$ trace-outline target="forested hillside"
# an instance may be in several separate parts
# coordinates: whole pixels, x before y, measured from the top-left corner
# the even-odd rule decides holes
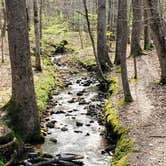
[[[128,166],[166,166],[166,0],[11,0],[0,0],[0,126],[0,166],[83,166]]]

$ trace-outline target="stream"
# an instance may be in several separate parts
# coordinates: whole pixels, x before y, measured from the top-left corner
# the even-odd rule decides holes
[[[69,153],[81,155],[85,158],[81,160],[85,166],[109,166],[110,164],[111,156],[107,153],[103,154],[101,153],[108,145],[108,141],[104,137],[104,133],[103,135],[105,129],[103,121],[101,119],[103,111],[102,107],[105,101],[103,93],[99,91],[97,86],[98,82],[95,78],[94,73],[88,74],[86,70],[78,74],[74,74],[66,80],[65,84],[65,88],[53,91],[53,95],[49,102],[51,106],[47,111],[50,115],[44,118],[44,126],[48,128],[45,142],[41,148],[43,153],[47,153],[55,156],[58,154]],[[64,72],[70,70],[68,66],[59,65],[61,72]],[[56,62],[61,57],[56,57]]]

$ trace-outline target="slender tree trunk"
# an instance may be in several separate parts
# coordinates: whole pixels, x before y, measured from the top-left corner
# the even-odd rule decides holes
[[[26,7],[27,17],[28,27],[29,32],[30,30],[30,0],[26,0]]]
[[[147,13],[145,6],[144,8],[144,50],[150,50],[152,47],[151,38],[150,25]]]
[[[155,0],[144,0],[145,2],[146,7],[149,19],[150,19],[150,25],[154,42],[154,43],[156,47],[157,52],[160,64],[161,70],[161,78],[160,82],[163,84],[166,84],[166,22],[160,18],[158,10],[157,2],[159,1]]]
[[[128,80],[127,67],[126,61],[127,43],[128,37],[127,33],[126,33],[128,29],[127,16],[127,0],[119,0],[118,7],[118,17],[117,26],[117,30],[119,33],[119,39],[118,41],[120,46],[119,49],[119,53],[121,64],[121,72],[123,88],[124,92],[125,100],[127,102],[132,102],[133,100],[131,94]]]
[[[106,0],[98,0],[98,16],[97,33],[97,54],[99,61],[101,67],[103,72],[106,71],[112,67],[112,64],[108,54],[108,50],[106,42]]]
[[[34,14],[34,21],[35,37],[35,57],[36,55],[35,62],[35,67],[36,71],[42,71],[41,64],[40,49],[40,26],[39,15],[38,0],[33,0]]]
[[[111,31],[111,14],[112,10],[111,12],[112,8],[112,2],[111,1],[113,0],[108,0],[108,21],[107,19],[108,25],[108,31]]]
[[[133,22],[132,29],[131,44],[131,55],[136,56],[138,56],[142,54],[141,44],[140,43],[141,39],[142,23],[142,0],[132,0],[133,10]]]
[[[9,116],[11,119],[11,123],[15,130],[18,135],[22,137],[26,141],[30,141],[35,137],[33,136],[39,135],[40,131],[39,115],[35,98],[35,94],[34,87],[33,77],[31,65],[30,53],[30,49],[28,35],[26,5],[26,0],[6,0],[6,5],[8,25],[8,29],[9,51],[11,64],[12,74],[12,97],[7,107],[9,112]]]
[[[118,26],[117,24],[116,40],[116,46],[115,55],[115,59],[114,64],[116,65],[120,65],[121,59],[120,61],[120,57],[121,51],[120,53],[121,49],[120,51],[121,43],[120,39],[121,41],[121,35],[120,37],[121,33],[121,30]]]
[[[93,51],[95,57],[98,70],[99,76],[100,77],[102,81],[107,82],[107,80],[106,80],[102,71],[102,69],[100,65],[96,50],[95,43],[91,30],[91,29],[88,13],[87,4],[86,0],[83,0],[83,3],[85,11],[85,15],[87,23],[88,31],[90,39],[91,39]]]
[[[6,16],[6,12],[4,0],[2,0],[1,4],[2,4],[3,19],[3,23],[1,31],[1,51],[2,63],[4,63],[4,40],[6,32],[6,26],[7,22],[6,24],[7,21]]]
[[[43,26],[42,22],[43,18],[43,0],[40,0],[40,7],[39,11],[40,19],[39,18],[40,22],[40,40],[42,40],[43,31],[42,33]]]

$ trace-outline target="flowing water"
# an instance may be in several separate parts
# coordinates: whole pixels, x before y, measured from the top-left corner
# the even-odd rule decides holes
[[[111,157],[107,154],[102,155],[101,152],[108,145],[107,141],[102,134],[105,129],[103,125],[98,119],[98,112],[102,112],[102,105],[104,102],[101,92],[98,91],[97,86],[98,83],[92,75],[91,76],[84,72],[80,74],[73,76],[67,80],[68,84],[65,88],[58,91],[59,92],[54,94],[51,100],[52,102],[56,103],[54,107],[50,108],[51,112],[50,116],[46,118],[45,126],[46,124],[51,121],[55,123],[55,127],[48,128],[48,130],[45,143],[42,146],[42,151],[53,155],[65,153],[70,153],[79,154],[85,157],[82,161],[83,161],[85,166],[106,166],[110,165]],[[64,72],[64,70],[68,70],[68,67],[63,66],[59,68]],[[52,139],[56,139],[57,143],[53,142]]]

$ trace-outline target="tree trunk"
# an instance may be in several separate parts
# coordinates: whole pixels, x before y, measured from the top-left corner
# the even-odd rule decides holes
[[[6,0],[6,5],[8,25],[8,29],[9,51],[11,64],[12,74],[12,96],[11,100],[7,106],[9,112],[9,116],[11,119],[11,123],[16,133],[26,141],[31,141],[34,136],[39,135],[40,131],[39,115],[35,98],[34,84],[33,80],[33,76],[31,66],[30,53],[30,49],[28,35],[26,7],[26,0]]]
[[[119,0],[118,7],[118,17],[117,26],[117,30],[119,33],[119,38],[118,42],[119,46],[119,53],[121,64],[121,72],[123,88],[124,92],[125,100],[127,102],[131,102],[133,101],[130,90],[128,79],[127,69],[126,58],[127,44],[128,40],[128,36],[127,31],[128,31],[127,14],[127,0]]]
[[[99,61],[101,67],[103,72],[108,70],[108,69],[112,67],[112,64],[108,54],[108,50],[106,42],[106,0],[98,0],[98,16],[97,33],[97,54]]]
[[[83,0],[83,3],[85,11],[85,16],[87,23],[88,31],[89,35],[92,45],[93,51],[95,58],[98,70],[99,78],[100,76],[101,82],[103,81],[106,82],[108,81],[106,80],[102,71],[102,69],[100,65],[96,50],[95,43],[91,30],[90,22],[89,19],[87,5],[87,1],[85,0]]]
[[[6,16],[6,12],[4,0],[2,0],[2,4],[1,2],[2,6],[3,16],[3,24],[1,30],[1,51],[2,63],[4,63],[4,39],[6,32],[6,23],[7,21]]]
[[[31,17],[30,14],[30,6],[31,8],[30,4],[30,0],[26,0],[26,8],[27,16],[28,28],[29,32],[30,30],[30,20],[31,22],[30,17]]]
[[[41,65],[40,50],[40,26],[39,15],[38,0],[33,0],[34,14],[34,22],[35,38],[35,57],[36,55],[35,62],[35,67],[36,71],[42,71]]]
[[[146,7],[148,15],[148,16],[150,19],[150,25],[154,42],[155,46],[156,47],[159,60],[161,69],[161,78],[160,82],[163,84],[166,84],[166,22],[160,18],[157,6],[157,0],[144,0],[145,2]]]
[[[113,0],[108,0],[108,18],[107,22],[108,26],[108,31],[111,31],[111,18],[112,6],[112,2],[111,1]]]
[[[152,48],[151,37],[150,26],[148,17],[147,12],[145,6],[144,9],[144,50],[150,50]]]
[[[138,56],[142,54],[141,44],[140,43],[141,39],[142,23],[142,0],[132,0],[133,10],[133,22],[132,29],[131,44],[131,55],[136,56]]]

